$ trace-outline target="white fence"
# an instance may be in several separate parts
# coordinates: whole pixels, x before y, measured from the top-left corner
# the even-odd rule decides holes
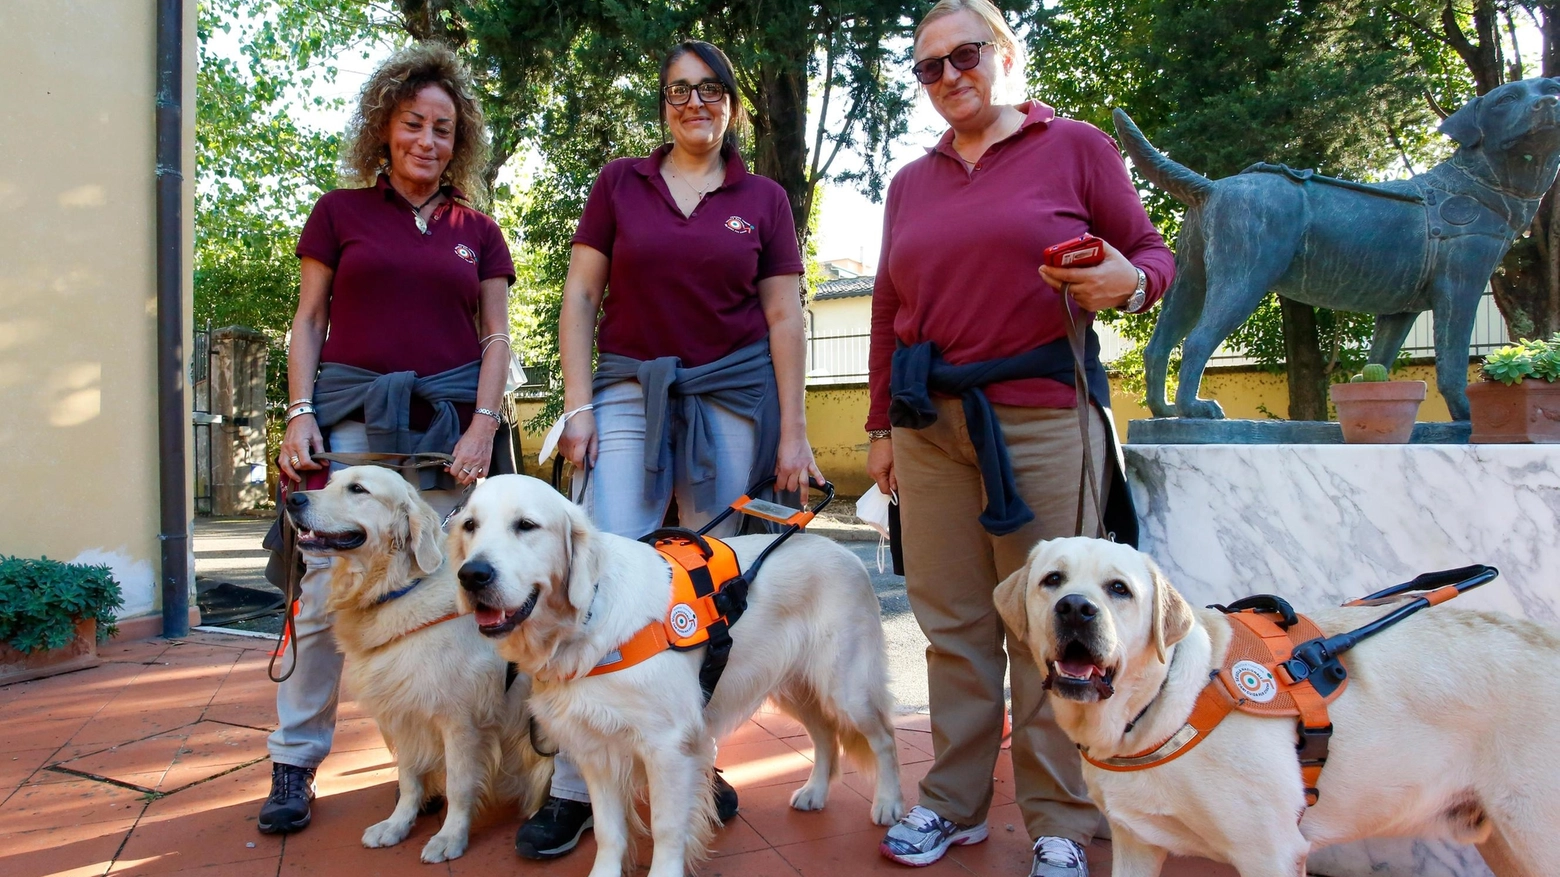
[[[867,378],[868,333],[810,337],[807,341],[807,384],[818,385],[864,382]],[[1510,342],[1505,325],[1491,294],[1486,294],[1478,304],[1470,349],[1470,356],[1479,356]],[[1404,344],[1403,351],[1410,357],[1429,358],[1434,356],[1433,318],[1428,310],[1418,318]],[[1122,355],[1131,344],[1103,324],[1097,324],[1102,358],[1107,364]],[[1255,360],[1221,346],[1209,362],[1211,367],[1252,365]]]

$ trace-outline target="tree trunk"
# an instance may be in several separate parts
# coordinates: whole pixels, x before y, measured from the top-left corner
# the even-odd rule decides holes
[[[809,218],[806,214],[810,186],[806,171],[808,151],[806,139],[807,85],[805,63],[793,63],[793,59],[775,58],[764,65],[758,76],[759,86],[753,121],[755,146],[755,172],[779,183],[786,192],[800,243],[806,244]]]
[[[1326,361],[1320,347],[1315,310],[1310,306],[1280,297],[1289,395],[1289,420],[1327,420],[1327,385]]]

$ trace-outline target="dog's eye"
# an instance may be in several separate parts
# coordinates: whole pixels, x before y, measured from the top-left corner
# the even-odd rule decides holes
[[[473,517],[467,517],[461,525],[464,531],[468,533],[474,533],[477,528],[477,523]]]
[[[525,519],[519,519],[514,523],[514,528],[517,533],[521,533],[528,532],[537,528],[538,526],[535,522]]]
[[[1496,103],[1499,105],[1509,103],[1517,99],[1518,95],[1514,92],[1509,91],[1499,98]]]
[[[369,494],[369,491],[359,483],[353,482],[348,485],[347,488],[348,492],[358,494]]]
[[[1121,580],[1114,580],[1107,584],[1107,590],[1114,595],[1124,597],[1132,597],[1132,590]]]
[[[1058,571],[1052,571],[1042,578],[1042,585],[1046,587],[1059,587],[1065,580],[1063,574]]]

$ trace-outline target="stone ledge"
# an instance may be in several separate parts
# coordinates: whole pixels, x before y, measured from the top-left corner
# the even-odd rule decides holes
[[[1149,418],[1129,421],[1127,443],[1138,445],[1184,445],[1317,444],[1344,444],[1341,427],[1336,421],[1234,420],[1207,420],[1195,418]],[[1468,422],[1417,422],[1409,444],[1467,444],[1470,431]]]

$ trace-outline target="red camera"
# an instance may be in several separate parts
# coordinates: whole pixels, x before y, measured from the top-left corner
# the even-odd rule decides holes
[[[1043,264],[1050,267],[1069,268],[1093,267],[1100,264],[1105,258],[1104,241],[1086,232],[1079,237],[1047,247],[1042,254]]]

